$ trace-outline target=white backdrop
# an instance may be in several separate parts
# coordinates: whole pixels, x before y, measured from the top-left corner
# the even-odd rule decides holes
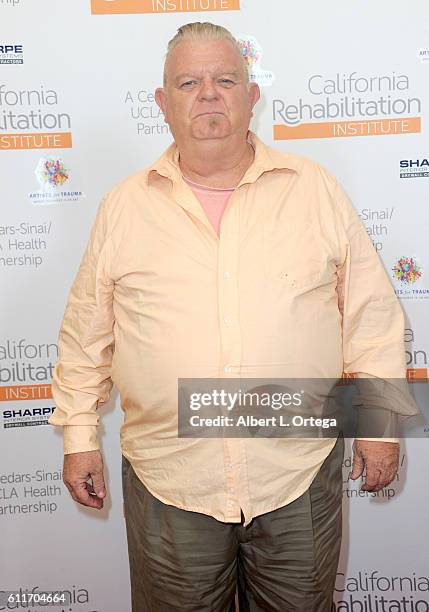
[[[406,348],[410,379],[420,398],[427,388],[429,278],[428,141],[429,105],[429,6],[426,0],[391,1],[345,0],[286,2],[278,0],[107,0],[60,2],[49,0],[0,0],[0,170],[1,176],[0,265],[2,300],[0,335],[0,531],[1,535],[0,590],[68,589],[71,603],[57,609],[66,612],[129,612],[129,580],[122,506],[118,433],[122,415],[115,392],[104,411],[102,438],[110,495],[102,513],[77,507],[61,483],[62,439],[45,421],[53,409],[50,387],[52,367],[57,357],[57,336],[70,286],[77,270],[101,196],[118,181],[155,160],[172,139],[152,96],[160,82],[166,44],[181,23],[204,19],[224,25],[243,41],[253,77],[261,84],[263,94],[251,126],[267,144],[314,158],[339,178],[360,213],[398,293],[407,316]],[[349,486],[350,452],[346,453],[344,472],[344,537],[334,609],[351,612],[429,612],[428,441],[422,426],[422,438],[403,441],[398,479],[380,494],[358,495],[358,484]],[[0,606],[0,610],[14,609],[40,611],[43,606]]]

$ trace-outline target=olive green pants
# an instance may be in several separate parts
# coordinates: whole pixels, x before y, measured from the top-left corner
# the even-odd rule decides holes
[[[222,523],[209,516],[164,504],[151,495],[135,474],[128,461],[124,457],[123,470],[124,502],[129,554],[133,612],[234,612],[236,588],[238,592],[240,612],[330,612],[341,541],[341,517],[342,481],[341,468],[344,451],[344,440],[340,437],[308,490],[292,503],[257,517],[246,527],[238,523]]]

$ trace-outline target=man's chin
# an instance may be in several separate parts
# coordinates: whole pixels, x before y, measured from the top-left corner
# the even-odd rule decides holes
[[[213,113],[200,115],[192,121],[191,128],[192,136],[197,139],[213,139],[224,138],[230,134],[230,123],[223,114]]]
[[[203,141],[213,140],[217,140],[225,138],[230,134],[227,133],[220,133],[222,132],[214,133],[207,133],[199,132],[199,131],[192,134],[193,139]]]

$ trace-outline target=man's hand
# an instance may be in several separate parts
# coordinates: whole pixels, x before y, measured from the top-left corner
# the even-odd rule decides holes
[[[361,490],[366,491],[378,491],[392,482],[398,470],[399,462],[399,451],[400,447],[399,443],[373,441],[355,440],[353,446],[353,467],[350,475],[350,479],[355,480],[361,476],[366,469],[365,483],[362,485]]]
[[[74,500],[83,505],[93,508],[101,509],[103,506],[103,499],[106,495],[103,473],[103,462],[101,452],[97,450],[91,451],[68,454],[64,456],[63,480]]]

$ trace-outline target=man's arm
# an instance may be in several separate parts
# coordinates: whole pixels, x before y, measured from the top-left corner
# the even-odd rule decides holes
[[[88,244],[70,292],[59,336],[59,359],[55,367],[52,382],[52,390],[56,408],[49,420],[50,424],[63,426],[64,448],[64,466],[63,479],[73,498],[84,505],[97,508],[102,508],[105,491],[103,475],[103,464],[97,436],[97,427],[99,422],[98,407],[108,400],[112,386],[111,371],[114,336],[113,294],[114,284],[109,275],[110,250],[107,196],[101,203],[94,222]]]
[[[381,391],[385,384],[393,386],[392,395],[396,400],[387,404],[380,392],[380,407],[387,409],[386,416],[389,421],[389,413],[415,414],[415,409],[395,386],[395,381],[405,380],[406,372],[404,338],[404,318],[401,307],[388,277],[363,224],[343,190],[336,184],[336,202],[339,208],[346,237],[347,251],[343,264],[338,271],[338,300],[342,317],[344,372],[374,380],[375,388]],[[396,475],[399,459],[399,439],[390,437],[382,438],[356,438],[353,447],[353,467],[350,478],[357,479],[366,471],[366,482],[361,490],[377,491],[391,482]],[[371,409],[365,409],[366,417],[371,414]]]

